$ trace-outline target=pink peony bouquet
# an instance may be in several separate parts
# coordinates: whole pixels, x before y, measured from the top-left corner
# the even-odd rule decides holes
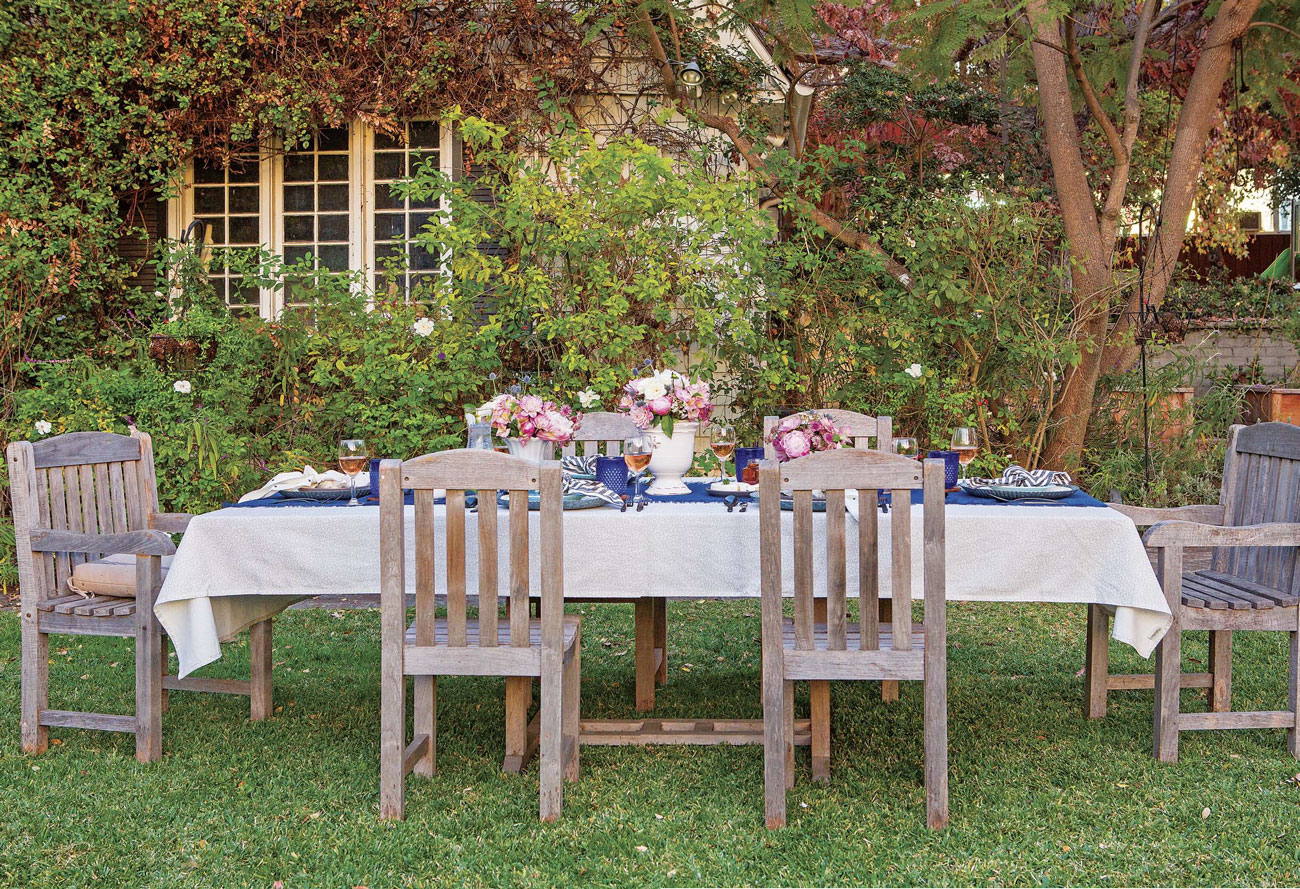
[[[828,416],[810,410],[784,418],[766,437],[766,441],[772,444],[780,463],[806,456],[812,453],[837,449],[849,442],[851,431],[847,428],[837,428]]]
[[[675,371],[666,369],[645,377],[634,379],[626,385],[618,406],[620,412],[628,415],[639,428],[646,430],[657,424],[666,435],[672,436],[675,421],[703,422],[708,420],[713,409],[709,383],[699,380],[692,380]]]
[[[504,438],[517,438],[523,441],[535,439],[562,444],[570,443],[581,424],[582,415],[574,412],[568,405],[559,405],[535,395],[522,395],[506,393],[497,396],[479,408],[475,414],[482,421],[491,423],[494,435]]]

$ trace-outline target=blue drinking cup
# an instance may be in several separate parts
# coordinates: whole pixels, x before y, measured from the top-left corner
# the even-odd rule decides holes
[[[628,470],[623,456],[598,456],[596,462],[595,476],[597,481],[618,495],[624,494],[628,486]]]
[[[737,482],[742,481],[742,475],[744,470],[750,462],[757,461],[761,461],[764,457],[764,449],[761,447],[739,447],[734,450],[735,470],[735,477]]]
[[[945,450],[943,451],[929,451],[927,456],[931,458],[942,458],[945,466],[945,489],[951,489],[957,487],[959,476],[959,454],[955,451]]]

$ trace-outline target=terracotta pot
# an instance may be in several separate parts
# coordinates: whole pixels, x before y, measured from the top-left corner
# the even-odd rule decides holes
[[[1187,434],[1190,430],[1195,389],[1190,388],[1177,388],[1155,396],[1149,414],[1152,430],[1159,430],[1160,441],[1168,441]],[[1116,423],[1122,426],[1130,423],[1141,425],[1142,394],[1138,392],[1117,391],[1112,394],[1118,403],[1112,412]]]

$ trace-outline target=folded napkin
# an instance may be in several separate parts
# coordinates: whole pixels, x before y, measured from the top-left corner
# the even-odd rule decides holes
[[[622,504],[622,497],[595,479],[577,478],[576,475],[594,475],[596,466],[597,455],[579,456],[562,457],[561,463],[563,471],[563,493],[596,497],[610,504]]]
[[[1005,470],[1000,478],[975,478],[960,480],[959,485],[964,488],[973,487],[1006,486],[1017,487],[1042,487],[1050,485],[1072,485],[1071,477],[1068,473],[1042,469],[1031,471],[1017,465],[1012,465]]]
[[[319,474],[311,465],[305,465],[301,472],[291,471],[277,474],[269,482],[259,489],[249,492],[240,497],[239,502],[262,499],[280,491],[294,491],[317,488],[327,489],[346,488],[350,485],[348,476],[336,470],[328,470]]]

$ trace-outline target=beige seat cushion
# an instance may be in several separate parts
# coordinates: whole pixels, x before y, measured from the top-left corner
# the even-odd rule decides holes
[[[68,586],[72,591],[86,595],[131,598],[135,598],[135,574],[137,557],[130,554],[115,554],[75,566],[68,580]],[[164,579],[172,560],[172,556],[161,556],[162,574]]]

